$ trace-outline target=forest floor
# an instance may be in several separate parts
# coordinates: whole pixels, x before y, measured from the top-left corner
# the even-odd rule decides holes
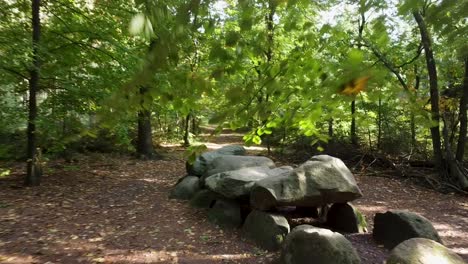
[[[56,160],[48,162],[42,186],[33,188],[23,188],[24,166],[16,163],[0,164],[0,168],[11,168],[10,176],[0,177],[0,263],[214,263],[274,263],[279,254],[261,250],[242,238],[239,230],[221,229],[207,221],[206,211],[189,207],[187,202],[167,199],[172,186],[186,173],[182,147],[168,146],[162,149],[165,159],[156,161],[142,161],[124,156],[97,154],[81,156],[73,163]],[[356,179],[364,196],[353,203],[367,217],[368,231],[372,231],[373,217],[376,212],[384,212],[390,209],[409,210],[420,214],[431,220],[441,236],[444,244],[468,260],[468,197],[452,194],[441,194],[400,179],[371,176],[356,173]],[[374,243],[370,233],[347,235],[357,249],[363,263],[381,263],[388,255],[388,251]],[[223,134],[216,138],[210,138],[209,147],[214,148],[230,143],[239,142],[239,136]],[[260,150],[253,148],[252,154]]]

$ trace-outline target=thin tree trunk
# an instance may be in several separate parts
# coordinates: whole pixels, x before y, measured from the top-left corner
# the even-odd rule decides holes
[[[138,113],[138,128],[137,149],[137,153],[140,158],[149,159],[154,158],[155,153],[154,150],[152,140],[151,114],[151,112],[147,110],[140,110]]]
[[[447,117],[445,113],[442,118],[444,122],[443,131],[444,142],[446,154],[446,165],[449,172],[451,180],[455,181],[459,187],[463,190],[468,190],[468,176],[464,172],[462,164],[458,162],[453,154],[452,149],[449,138],[449,135],[447,127],[447,121],[446,123]]]
[[[439,107],[439,96],[438,87],[437,72],[432,47],[432,42],[424,20],[422,16],[419,11],[414,11],[413,15],[418,25],[420,32],[422,42],[425,52],[426,61],[429,78],[430,91],[431,111],[432,120],[435,122],[435,125],[430,129],[432,138],[434,161],[436,166],[442,173],[444,168],[443,169],[442,163],[443,159],[441,147],[440,125],[439,124],[440,120]]]
[[[284,152],[284,147],[286,143],[287,135],[287,128],[286,121],[283,121],[282,128],[282,136],[281,143],[280,154],[282,155]]]
[[[413,151],[416,147],[417,142],[416,135],[415,115],[413,111],[412,110],[410,116],[411,136],[411,151]],[[414,87],[415,91],[418,91],[419,89],[420,81],[420,77],[418,73],[418,66],[416,65],[414,65],[415,83]]]
[[[463,92],[462,96],[460,100],[459,113],[460,129],[457,146],[456,155],[456,161],[463,162],[464,155],[466,143],[467,133],[467,114],[468,92],[468,55],[465,59],[465,72],[463,88]]]
[[[356,120],[355,116],[356,108],[355,100],[353,100],[351,104],[351,113],[352,117],[351,126],[351,132],[350,130],[351,136],[351,142],[353,145],[357,145],[358,143],[358,141],[356,131]]]
[[[36,186],[40,185],[41,175],[40,161],[37,156],[36,149],[36,131],[37,103],[36,95],[39,87],[39,72],[40,68],[39,51],[39,45],[41,33],[40,14],[40,0],[32,0],[32,43],[33,47],[32,56],[33,65],[30,71],[29,90],[29,108],[27,132],[27,175],[25,181],[25,185],[30,186]]]
[[[368,134],[368,138],[369,150],[372,151],[373,151],[372,138],[371,132],[369,128],[367,130]]]
[[[196,114],[192,113],[191,116],[191,130],[192,134],[197,135],[199,134],[199,130],[198,125]]]
[[[184,146],[190,146],[189,135],[189,127],[191,115],[190,113],[186,116],[185,120],[184,129],[184,134],[183,138],[184,142]]]
[[[351,125],[350,133],[351,139],[351,143],[354,145],[358,145],[358,141],[356,129],[356,120],[355,116],[356,110],[356,103],[354,99],[351,104],[351,114],[352,118]],[[360,15],[360,20],[358,21],[358,25],[359,41],[356,47],[360,50],[361,49],[363,45],[361,41],[363,36],[363,32],[366,22],[365,15],[366,14],[362,12]]]
[[[379,95],[378,106],[378,117],[377,115],[378,121],[378,127],[377,144],[377,150],[380,150],[381,148],[382,129],[382,100],[380,96]]]
[[[410,115],[411,137],[411,151],[413,151],[416,147],[416,131],[415,120],[415,116],[413,112],[412,111]]]
[[[271,66],[272,64],[274,54],[273,50],[274,46],[275,33],[274,22],[274,18],[276,10],[277,4],[273,1],[269,1],[269,11],[265,18],[266,22],[267,32],[267,41],[268,45],[267,50],[265,53],[266,57],[266,63]],[[272,154],[271,153],[271,135],[264,135],[264,141],[266,145],[268,155]],[[264,101],[265,105],[269,105],[269,99],[270,95],[267,89],[265,93],[265,99]],[[265,125],[267,122],[267,118],[261,121],[262,125]],[[267,71],[266,75],[271,78],[270,74]],[[263,100],[263,94],[262,96],[262,102]]]
[[[155,158],[155,153],[152,140],[151,112],[143,105],[143,100],[142,98],[140,107],[142,108],[138,112],[138,123],[137,146],[137,154],[139,158],[150,159]],[[141,87],[139,90],[140,96],[143,97],[147,91],[147,88]]]

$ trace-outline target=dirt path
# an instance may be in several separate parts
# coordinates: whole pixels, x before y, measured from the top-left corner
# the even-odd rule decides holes
[[[128,157],[114,158],[107,156],[97,156],[89,157],[75,165],[54,164],[54,171],[47,173],[42,186],[35,188],[15,188],[22,182],[16,177],[0,181],[0,263],[221,263],[253,263],[265,260],[268,255],[250,244],[242,242],[237,232],[220,229],[208,222],[203,211],[190,208],[186,203],[167,199],[168,192],[180,176],[184,175],[184,161],[177,157],[181,153],[172,153],[172,158],[164,161],[144,161],[128,160]],[[23,173],[15,171],[13,176]]]
[[[122,157],[112,157],[108,155],[95,155],[83,157],[76,163],[50,162],[42,186],[35,188],[21,188],[23,167],[14,167],[9,177],[0,179],[0,263],[269,263],[277,256],[259,249],[241,238],[238,230],[222,230],[208,222],[204,211],[191,208],[186,203],[167,199],[168,192],[179,177],[185,174],[181,149],[167,149],[166,159],[162,161],[140,161]],[[410,185],[404,185],[398,181],[375,177],[356,176],[365,197],[356,202],[357,206],[367,217],[371,226],[374,212],[390,209],[408,209],[422,214],[433,222],[447,245],[468,260],[468,199],[464,197],[440,194]],[[358,250],[364,263],[379,263],[389,253],[374,244],[369,234],[349,236]],[[228,135],[214,143],[228,143]],[[215,144],[210,147],[220,146]]]

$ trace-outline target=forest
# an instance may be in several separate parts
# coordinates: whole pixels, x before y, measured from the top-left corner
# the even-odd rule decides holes
[[[16,205],[23,209],[35,204],[35,196],[40,197],[32,215],[49,210],[46,204],[74,203],[94,197],[86,186],[114,201],[119,201],[118,186],[125,185],[128,202],[146,192],[128,178],[116,179],[117,174],[132,175],[133,171],[146,175],[149,170],[168,171],[172,178],[160,178],[166,189],[184,174],[185,160],[189,163],[228,133],[238,136],[233,143],[259,147],[261,153],[283,164],[298,164],[317,154],[328,154],[341,158],[357,174],[366,172],[379,178],[376,186],[410,186],[434,195],[449,195],[461,203],[460,225],[467,225],[468,164],[467,160],[468,50],[468,2],[447,0],[317,0],[1,0],[0,5],[0,209],[5,211],[3,221],[7,222]],[[13,230],[22,219],[0,231],[0,263],[35,263],[25,255],[1,250],[16,234]],[[122,262],[96,254],[83,261],[114,263],[140,263],[135,254]],[[66,256],[39,250],[39,256]],[[63,263],[75,263],[78,251]],[[189,263],[212,263],[191,257]],[[468,257],[468,242],[459,247]],[[247,258],[232,263],[257,263]],[[168,259],[175,257],[167,253],[155,257]],[[170,210],[174,204],[165,204],[161,210]],[[257,253],[252,255],[268,258],[268,253]],[[182,234],[192,234],[189,227]],[[237,237],[229,231],[224,236]]]

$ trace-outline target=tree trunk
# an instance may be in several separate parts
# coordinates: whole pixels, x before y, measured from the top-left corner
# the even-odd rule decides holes
[[[377,150],[379,150],[381,149],[382,129],[382,100],[380,96],[379,95],[378,106],[378,114],[377,116],[378,120],[377,124],[378,126],[377,143]]]
[[[353,100],[351,104],[351,112],[352,116],[351,127],[351,132],[350,130],[351,136],[351,142],[353,145],[357,145],[358,143],[358,141],[356,131],[356,120],[355,116],[356,108],[355,100]]]
[[[463,190],[468,190],[468,176],[464,173],[464,169],[461,163],[458,162],[453,154],[452,149],[449,138],[449,135],[447,127],[447,121],[446,123],[447,118],[446,113],[442,116],[444,123],[443,130],[444,144],[446,155],[446,166],[448,170],[450,179],[456,182],[459,187]]]
[[[414,111],[411,111],[410,117],[411,135],[411,152],[415,149],[416,149],[417,140],[416,137],[416,133],[415,116]],[[415,83],[414,87],[415,91],[418,91],[419,90],[420,82],[420,77],[418,71],[418,66],[416,65],[414,65]]]
[[[329,141],[330,143],[333,139],[334,132],[333,123],[333,118],[330,118],[328,121],[328,133]]]
[[[139,158],[147,159],[151,159],[155,157],[155,153],[152,140],[151,112],[143,105],[143,98],[140,105],[141,109],[138,112],[138,123],[137,146],[137,154]],[[147,88],[141,87],[139,91],[141,97],[143,97],[147,91]]]
[[[191,133],[195,135],[198,135],[199,133],[199,123],[198,125],[196,114],[192,114],[194,113],[192,111],[191,118]]]
[[[426,61],[429,78],[430,91],[431,111],[432,120],[436,123],[430,130],[431,132],[434,160],[436,166],[441,173],[443,171],[442,160],[443,160],[441,146],[440,128],[439,103],[439,96],[438,87],[437,72],[432,47],[432,42],[424,20],[422,16],[419,11],[414,11],[413,14],[414,17],[417,22],[420,32],[422,42],[425,52]]]
[[[352,116],[350,132],[351,136],[351,143],[354,145],[358,145],[358,141],[356,129],[356,119],[355,115],[356,111],[356,103],[355,99],[354,99],[351,104],[351,116]],[[361,12],[359,21],[358,22],[358,27],[359,41],[357,45],[357,49],[361,50],[363,45],[361,41],[363,36],[363,31],[365,27],[366,21],[364,12]]]
[[[456,160],[462,163],[463,161],[467,135],[467,114],[468,92],[468,55],[465,59],[465,72],[463,88],[463,92],[460,100],[459,113],[460,130],[458,139],[456,155]]]
[[[416,149],[416,132],[415,119],[415,115],[412,111],[410,114],[410,120],[411,138],[411,144],[410,149],[411,147],[411,152]]]
[[[190,146],[189,135],[189,127],[191,115],[190,113],[186,116],[185,120],[184,129],[184,134],[183,138],[184,142],[184,146]]]
[[[40,0],[32,0],[32,43],[33,47],[32,54],[32,68],[30,69],[29,92],[29,107],[27,133],[27,173],[25,181],[25,185],[30,186],[36,186],[40,185],[41,175],[41,169],[40,158],[37,157],[36,148],[36,126],[35,126],[37,114],[37,103],[36,96],[39,84],[39,72],[40,68],[39,51],[39,45],[41,33],[40,14]]]
[[[138,113],[138,128],[137,149],[137,153],[140,158],[149,159],[154,158],[155,153],[152,142],[152,137],[151,116],[151,112],[147,110],[140,110]]]

